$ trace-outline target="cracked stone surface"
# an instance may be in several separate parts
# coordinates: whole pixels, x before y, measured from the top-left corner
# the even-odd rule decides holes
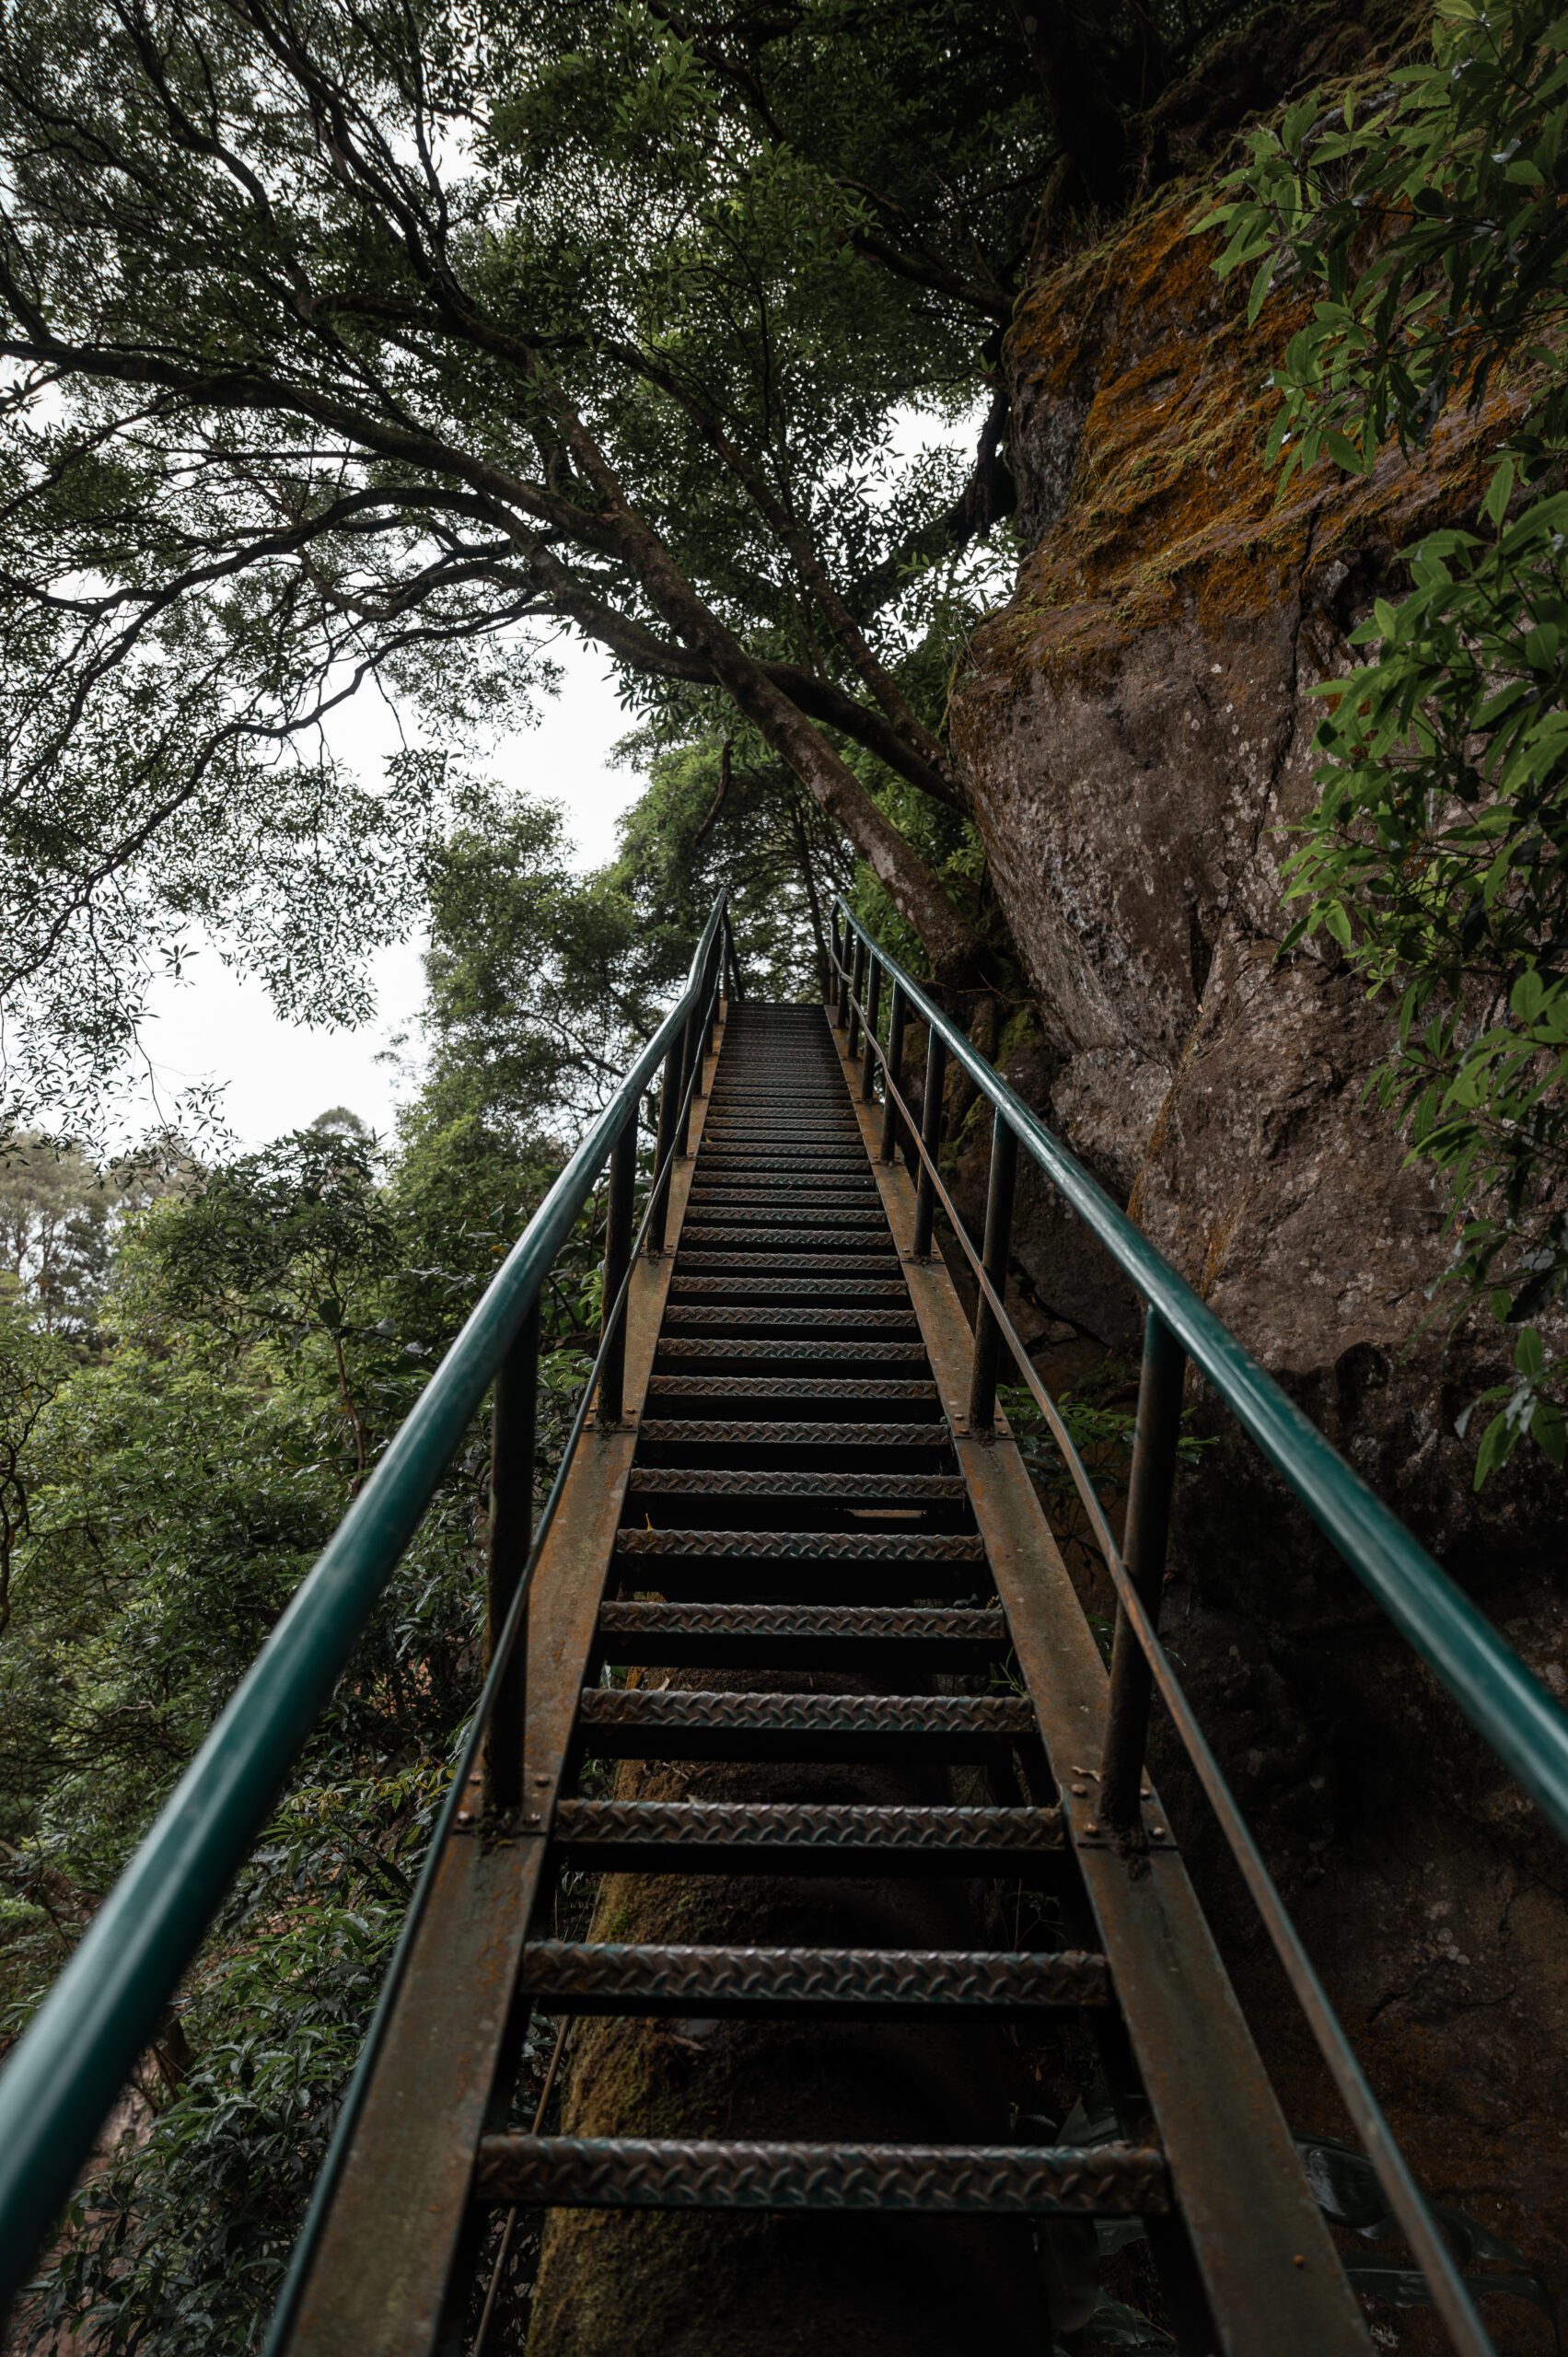
[[[1387,1016],[1329,957],[1277,958],[1288,828],[1312,803],[1313,686],[1347,667],[1349,633],[1397,570],[1397,551],[1476,500],[1507,408],[1444,422],[1418,468],[1389,453],[1368,480],[1311,479],[1279,506],[1260,464],[1271,366],[1294,320],[1289,298],[1247,328],[1244,288],[1220,286],[1192,208],[1170,203],[1037,279],[1021,301],[1009,343],[1025,551],[1013,599],[977,633],[952,702],[953,740],[994,885],[1039,1005],[1040,1034],[1012,1059],[1010,1076],[1202,1294],[1465,1584],[1543,1678],[1564,1681],[1562,1484],[1527,1465],[1476,1501],[1456,1413],[1500,1367],[1496,1329],[1450,1328],[1427,1301],[1444,1263],[1443,1202],[1363,1089],[1385,1045]],[[1412,2155],[1431,2184],[1568,2281],[1568,2145],[1546,2118],[1566,2112],[1568,1878],[1561,1851],[1428,1677],[1242,1447],[1219,1438],[1188,1486],[1168,1612],[1182,1666]],[[1136,1337],[1135,1306],[1036,1185],[1021,1191],[1016,1254],[1034,1307],[1126,1350]],[[1288,2096],[1303,2129],[1343,2132],[1247,1919],[1216,1870],[1211,1885],[1240,1980],[1265,2005]],[[1191,1794],[1186,1831],[1215,1868]],[[1428,2345],[1403,2318],[1400,2348]],[[1199,1429],[1222,1426],[1195,1399]]]

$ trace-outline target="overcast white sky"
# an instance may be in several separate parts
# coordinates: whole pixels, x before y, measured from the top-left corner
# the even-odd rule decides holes
[[[182,983],[159,989],[144,1040],[167,1105],[197,1080],[222,1083],[226,1120],[240,1146],[258,1146],[337,1105],[346,1105],[383,1134],[408,1084],[385,1054],[390,1037],[407,1029],[422,1001],[421,943],[413,941],[380,952],[371,967],[377,1009],[374,1021],[358,1029],[313,1030],[278,1019],[263,987],[224,968],[214,953],[197,953]],[[584,641],[560,639],[550,649],[564,673],[559,696],[542,699],[540,724],[496,749],[485,769],[564,807],[582,866],[600,865],[616,851],[616,821],[636,798],[645,782],[635,771],[609,767],[610,748],[629,731],[629,717],[617,702],[608,657]],[[333,748],[368,782],[398,740],[390,715],[376,697],[367,694],[348,707],[330,733]],[[893,421],[889,454],[903,460],[935,440],[968,452],[982,402],[972,415],[947,424],[910,410]],[[1005,552],[998,552],[997,599],[1005,595]],[[147,1118],[145,1098],[135,1108],[130,1127],[140,1128]],[[421,1046],[415,1033],[405,1053],[417,1060]]]
[[[145,1041],[168,1101],[198,1079],[222,1082],[226,1120],[240,1145],[251,1148],[308,1122],[331,1106],[347,1105],[379,1132],[388,1132],[401,1085],[395,1063],[378,1060],[392,1035],[407,1028],[422,1000],[421,943],[413,941],[380,951],[371,966],[378,1014],[360,1029],[312,1029],[279,1020],[262,986],[225,968],[211,951],[196,955],[182,983],[159,988]],[[616,851],[616,822],[645,783],[635,772],[610,767],[610,749],[629,730],[629,716],[617,702],[607,657],[583,643],[562,640],[551,647],[564,674],[559,695],[540,700],[540,725],[502,744],[483,763],[486,769],[565,807],[582,865],[599,865]],[[348,707],[331,735],[334,749],[368,781],[397,740],[390,716],[379,701],[366,695]]]

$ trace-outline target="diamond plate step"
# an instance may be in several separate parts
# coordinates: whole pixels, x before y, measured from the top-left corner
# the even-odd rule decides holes
[[[687,1499],[774,1497],[797,1499],[841,1499],[892,1507],[906,1501],[960,1501],[968,1494],[961,1476],[888,1470],[860,1471],[780,1470],[746,1468],[656,1468],[636,1466],[631,1476],[630,1499],[656,1495]]]
[[[808,2010],[815,2018],[886,2012],[917,2015],[978,2011],[993,2017],[1106,2005],[1109,2001],[1109,1967],[1101,1955],[1074,1951],[1050,1953],[787,1947],[727,1947],[537,1941],[524,1950],[523,1986],[535,2007],[552,2014],[770,2017]]]
[[[661,1400],[676,1399],[699,1400],[726,1395],[752,1401],[800,1402],[810,1399],[935,1406],[938,1397],[935,1383],[918,1379],[790,1376],[697,1376],[659,1375],[649,1379],[648,1397]]]
[[[832,1275],[842,1272],[899,1269],[900,1258],[889,1235],[883,1249],[869,1248],[874,1239],[863,1235],[812,1231],[781,1237],[776,1228],[726,1230],[723,1228],[690,1227],[682,1231],[678,1271],[690,1254],[700,1255],[699,1265],[704,1272],[749,1271]]]
[[[784,1340],[710,1340],[669,1339],[660,1336],[658,1355],[682,1360],[719,1357],[743,1363],[768,1361],[779,1364],[817,1363],[829,1365],[872,1357],[880,1364],[912,1367],[927,1364],[923,1342],[873,1339],[863,1344],[835,1340],[796,1341]],[[683,1323],[683,1327],[711,1325],[717,1313],[695,1310]],[[880,1329],[915,1322],[912,1320],[876,1321]]]
[[[835,1274],[751,1275],[739,1272],[746,1265],[738,1263],[737,1274],[701,1277],[682,1272],[679,1261],[668,1298],[674,1305],[722,1296],[738,1304],[772,1300],[796,1305],[818,1300],[884,1306],[908,1301],[908,1290],[901,1277],[883,1279]]]
[[[478,2201],[531,2206],[766,2211],[825,2210],[1005,2215],[1141,2215],[1163,2213],[1170,2205],[1165,2157],[1156,2149],[1112,2144],[1088,2149],[1024,2146],[977,2147],[676,2142],[488,2136],[480,2144],[473,2195]]]
[[[865,1235],[889,1236],[887,1218],[880,1209],[844,1209],[827,1206],[763,1205],[768,1225],[761,1228],[751,1225],[761,1214],[757,1203],[693,1193],[689,1199],[683,1244],[694,1238],[714,1238],[726,1245],[755,1241],[763,1246],[777,1246],[780,1231],[802,1231],[802,1243],[813,1243],[818,1236],[831,1233],[834,1243]]]
[[[912,1309],[801,1307],[747,1305],[726,1306],[677,1302],[666,1310],[665,1328],[680,1333],[698,1328],[741,1330],[764,1326],[779,1329],[809,1328],[830,1333],[851,1328],[865,1335],[915,1337],[920,1329]],[[824,1295],[839,1296],[838,1288],[823,1287]],[[924,1360],[923,1345],[917,1345],[917,1354]],[[661,1332],[659,1350],[668,1347]]]
[[[616,1536],[615,1552],[618,1557],[674,1559],[719,1556],[742,1562],[875,1562],[923,1568],[948,1564],[984,1565],[982,1540],[973,1534],[816,1530],[753,1531],[702,1528],[621,1529]]]
[[[1063,1847],[1060,1814],[1056,1807],[906,1807],[840,1803],[757,1803],[565,1800],[557,1803],[552,1839],[566,1865],[596,1872],[847,1875],[896,1872],[982,1874],[999,1869],[1014,1875],[1030,1861],[1050,1859]]]
[[[676,1264],[675,1289],[684,1291],[694,1277],[705,1281],[724,1276],[733,1280],[731,1290],[746,1294],[772,1289],[775,1277],[786,1280],[781,1291],[814,1291],[818,1280],[830,1280],[830,1290],[858,1297],[859,1282],[865,1276],[878,1273],[897,1279],[901,1261],[889,1241],[888,1249],[870,1253],[849,1244],[830,1258],[819,1256],[815,1246],[802,1243],[799,1251],[737,1252],[726,1244],[691,1251],[684,1237]],[[853,1289],[840,1282],[847,1276],[856,1281]],[[900,1278],[896,1291],[905,1290]]]
[[[598,1621],[598,1657],[617,1665],[698,1668],[876,1668],[887,1673],[983,1668],[1005,1655],[1010,1640],[1002,1607],[892,1607],[772,1603],[685,1603],[625,1600],[603,1604]]]
[[[819,1694],[589,1687],[582,1694],[579,1721],[584,1753],[597,1759],[849,1761],[885,1759],[894,1745],[900,1760],[979,1761],[999,1745],[1026,1740],[1036,1732],[1032,1710],[1018,1698],[864,1694]]]
[[[645,1415],[643,1425],[643,1446],[708,1446],[747,1448],[865,1448],[938,1449],[950,1445],[947,1422],[861,1422],[831,1421],[799,1421],[784,1418],[735,1421]]]

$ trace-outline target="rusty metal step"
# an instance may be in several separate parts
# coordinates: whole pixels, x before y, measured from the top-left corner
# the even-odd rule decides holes
[[[640,1499],[655,1495],[692,1502],[742,1498],[775,1498],[846,1501],[892,1510],[910,1503],[961,1502],[968,1496],[965,1481],[957,1474],[903,1472],[889,1469],[864,1471],[740,1468],[652,1467],[634,1465],[630,1480],[629,1504],[634,1512]]]
[[[666,1313],[665,1329],[679,1335],[698,1328],[738,1332],[764,1326],[782,1331],[807,1327],[830,1336],[851,1329],[863,1337],[915,1338],[921,1331],[912,1308],[882,1308],[873,1306],[837,1309],[826,1306],[830,1298],[842,1298],[842,1288],[822,1286],[823,1304],[807,1306],[714,1304],[702,1301],[671,1303]],[[662,1332],[659,1342],[660,1351],[669,1347]],[[918,1356],[924,1358],[923,1345],[918,1346]]]
[[[879,1297],[893,1298],[905,1290],[900,1272],[901,1260],[890,1239],[885,1251],[861,1250],[859,1238],[824,1258],[819,1241],[803,1242],[796,1251],[738,1252],[725,1243],[692,1251],[684,1238],[676,1262],[673,1292],[683,1293],[693,1279],[701,1279],[706,1291],[718,1289],[712,1281],[724,1277],[733,1281],[730,1290],[749,1295],[761,1292],[799,1293],[816,1290],[819,1281],[828,1280],[834,1294],[859,1299],[865,1278],[877,1274],[897,1282],[892,1293]]]
[[[802,2144],[516,2136],[488,2136],[481,2142],[473,2186],[476,2201],[531,2206],[761,2211],[807,2210],[1026,2215],[1127,2216],[1164,2213],[1169,2207],[1168,2173],[1156,2149],[1118,2144],[1094,2147]]]
[[[892,1749],[899,1760],[953,1763],[981,1761],[999,1747],[1027,1741],[1037,1733],[1032,1710],[1020,1697],[884,1694],[814,1694],[595,1686],[583,1691],[578,1723],[583,1756],[598,1759],[816,1762],[885,1761]]]
[[[650,1379],[647,1396],[659,1403],[663,1416],[668,1416],[668,1401],[710,1401],[725,1395],[754,1404],[751,1411],[759,1415],[768,1403],[773,1403],[782,1416],[812,1400],[873,1403],[885,1409],[895,1404],[921,1411],[936,1406],[938,1396],[935,1382],[915,1378],[867,1378],[824,1376],[726,1376],[657,1375]]]
[[[697,1276],[681,1272],[679,1261],[668,1295],[671,1306],[722,1297],[726,1304],[739,1305],[771,1301],[801,1306],[817,1300],[888,1307],[909,1299],[907,1287],[901,1276],[884,1279],[837,1274],[748,1275],[740,1270],[730,1275]]]
[[[648,1558],[662,1563],[694,1558],[721,1558],[737,1562],[876,1562],[924,1574],[943,1567],[961,1566],[982,1573],[986,1561],[981,1538],[969,1532],[925,1534],[906,1530],[884,1532],[862,1529],[752,1530],[700,1527],[622,1528],[616,1533],[615,1557],[637,1562]]]
[[[1055,1807],[900,1806],[824,1802],[603,1801],[563,1798],[556,1806],[552,1832],[559,1856],[570,1867],[597,1872],[833,1875],[906,1873],[1018,1874],[1032,1864],[1050,1862],[1063,1848],[1060,1814]]]
[[[658,1355],[684,1362],[717,1357],[739,1363],[769,1362],[794,1366],[805,1362],[840,1367],[847,1361],[874,1360],[878,1365],[912,1367],[928,1364],[923,1341],[882,1339],[889,1323],[896,1326],[915,1321],[877,1319],[877,1332],[863,1343],[833,1339],[804,1341],[728,1338],[704,1340],[659,1337]],[[683,1322],[683,1328],[712,1325],[720,1313],[698,1310]],[[880,1382],[879,1374],[853,1380]]]
[[[965,2013],[1007,2017],[1109,2004],[1111,1993],[1106,1959],[1096,1953],[673,1945],[642,1945],[605,1942],[536,1941],[525,1947],[521,1983],[534,2008],[550,2014],[770,2018],[808,2012],[815,2019],[890,2012],[907,2016]]]
[[[693,1191],[689,1199],[686,1237],[700,1232],[693,1220],[730,1235],[764,1216],[769,1225],[762,1233],[772,1235],[781,1229],[817,1228],[888,1234],[887,1216],[878,1204],[864,1208],[840,1207],[832,1201],[802,1204],[794,1196],[756,1198],[736,1190]]]
[[[830,1275],[839,1272],[898,1269],[900,1258],[884,1224],[880,1233],[887,1240],[882,1248],[875,1248],[876,1231],[866,1234],[813,1229],[797,1234],[771,1227],[759,1229],[689,1228],[682,1233],[678,1269],[691,1256],[704,1274],[739,1270]]]
[[[700,1157],[693,1177],[693,1194],[730,1202],[772,1202],[806,1205],[819,1202],[853,1206],[857,1202],[880,1207],[880,1199],[873,1172],[863,1157],[857,1169],[834,1174],[831,1178],[757,1173],[749,1161],[721,1172],[708,1172]]]
[[[804,1421],[784,1417],[733,1419],[644,1413],[642,1449],[712,1447],[783,1455],[820,1449],[928,1451],[950,1447],[950,1434],[946,1422],[857,1422],[825,1419]]]
[[[878,1670],[888,1676],[963,1671],[988,1667],[1005,1656],[1011,1640],[1000,1604],[974,1607],[807,1605],[756,1602],[692,1603],[616,1600],[600,1607],[596,1658],[624,1667],[637,1666],[689,1668]]]

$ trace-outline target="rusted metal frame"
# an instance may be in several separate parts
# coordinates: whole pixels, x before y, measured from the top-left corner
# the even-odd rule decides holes
[[[877,1032],[883,970],[881,960],[873,954],[870,960],[865,1015],[865,1049],[860,1094],[862,1101],[869,1102],[873,1099],[878,1042]]]
[[[1158,1311],[1147,1312],[1122,1555],[1127,1578],[1154,1628],[1157,1620],[1170,1525],[1187,1357]],[[1123,1836],[1142,1828],[1140,1794],[1153,1683],[1149,1659],[1119,1604],[1113,1644],[1105,1744],[1099,1773],[1101,1821]]]
[[[984,1231],[981,1264],[988,1283],[977,1299],[969,1412],[970,1429],[979,1437],[993,1432],[998,1371],[1003,1336],[993,1302],[1005,1295],[1016,1172],[1017,1141],[999,1111],[993,1120]]]
[[[634,1104],[612,1148],[608,1185],[597,1419],[601,1427],[619,1423],[621,1417],[625,1352],[625,1327],[621,1312],[624,1283],[632,1258],[632,1229],[640,1108]],[[645,1213],[645,1229],[652,1224]]]
[[[922,1140],[922,1177],[937,1194],[1032,1397],[1048,1422],[1084,1505],[1118,1596],[1118,1636],[1129,1632],[1184,1742],[1366,2154],[1434,2293],[1434,2300],[1459,2357],[1493,2357],[1493,2346],[1446,2244],[1434,2222],[1239,1809],[1174,1673],[1053,1400],[1041,1383]],[[1141,1847],[1135,1779],[1133,1797],[1116,1795],[1123,1813],[1112,1827],[1096,1796],[1096,1837]],[[1176,1422],[1166,1423],[1172,1452],[1179,1424],[1180,1387],[1161,1347],[1159,1381],[1176,1387]],[[1157,1553],[1162,1574],[1168,1522],[1149,1532],[1149,1553]]]
[[[522,1726],[526,1685],[526,1621],[508,1647],[504,1639],[531,1553],[540,1313],[537,1299],[497,1376],[493,1402],[486,1605],[487,1662],[503,1659],[484,1739],[484,1805],[491,1814],[510,1815],[521,1799]]]
[[[878,1159],[886,1165],[895,1159],[899,1139],[899,1117],[895,1103],[895,1093],[901,1085],[903,1051],[907,1007],[902,988],[895,979],[891,992],[888,1046],[882,1061],[885,1079],[884,1112]]]
[[[636,1443],[634,1429],[598,1430],[565,1459],[535,1537],[531,1578],[519,1584],[502,1652],[520,1634],[525,1612],[531,1708],[524,1716],[522,1829],[499,1829],[482,1817],[482,1783],[475,1766],[485,1724],[483,1701],[434,1833],[423,1876],[264,2347],[268,2357],[334,2357],[372,2348],[378,2357],[428,2357],[440,2328],[448,2276],[466,2213],[473,2164],[513,2007],[520,1959],[542,1871],[548,1829],[594,1636]],[[635,1257],[625,1283],[629,1389],[642,1398],[657,1348],[673,1263]],[[672,1172],[668,1209],[678,1237],[692,1179],[691,1161]],[[594,1387],[584,1384],[577,1433]],[[440,2110],[432,2114],[431,2089],[441,2089]]]

